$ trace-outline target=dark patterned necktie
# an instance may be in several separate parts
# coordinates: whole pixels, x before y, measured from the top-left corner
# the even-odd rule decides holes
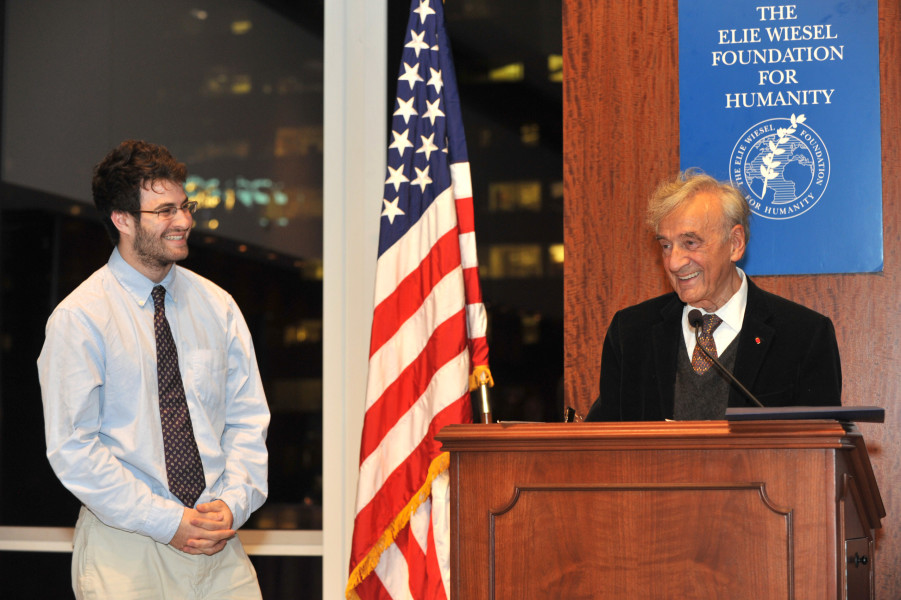
[[[703,322],[698,341],[712,356],[718,357],[717,350],[714,342],[713,335],[714,330],[722,323],[722,319],[714,314],[707,314],[703,316]],[[704,353],[700,347],[696,345],[691,360],[693,369],[697,374],[701,375],[707,372],[713,363]]]
[[[203,468],[196,442],[178,364],[177,351],[165,313],[165,287],[157,286],[152,289],[155,310],[154,325],[158,363],[157,367],[160,411],[165,455],[166,471],[170,491],[188,507],[193,507],[205,487]]]

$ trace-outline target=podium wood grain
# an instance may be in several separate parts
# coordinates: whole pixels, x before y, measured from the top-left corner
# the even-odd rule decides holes
[[[723,422],[679,423],[463,425],[444,428],[438,438],[451,453],[452,598],[482,599],[799,598],[840,598],[845,582],[844,539],[865,537],[872,567],[871,541],[884,513],[861,438],[831,421],[727,423]],[[871,590],[871,570],[863,580]]]

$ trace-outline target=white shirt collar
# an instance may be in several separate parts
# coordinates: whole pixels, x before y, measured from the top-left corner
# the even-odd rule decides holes
[[[742,269],[735,267],[741,278],[741,283],[739,288],[728,301],[715,312],[724,322],[714,331],[714,339],[721,353],[737,336],[741,329],[747,304],[748,286],[748,279]],[[695,333],[693,328],[689,325],[687,316],[690,310],[697,309],[703,314],[708,314],[706,310],[686,304],[683,309],[682,324],[684,338],[690,357],[695,345]]]

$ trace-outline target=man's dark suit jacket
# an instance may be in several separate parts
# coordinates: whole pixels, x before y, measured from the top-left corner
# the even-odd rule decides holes
[[[832,320],[805,307],[760,289],[748,278],[747,304],[741,331],[732,343],[738,343],[734,374],[766,407],[840,405],[842,380],[839,354]],[[684,344],[681,321],[684,305],[674,292],[616,312],[604,341],[600,379],[600,395],[586,417],[588,421],[644,421],[672,419],[674,412],[674,390],[679,344]],[[729,399],[729,407],[754,405],[733,385]]]

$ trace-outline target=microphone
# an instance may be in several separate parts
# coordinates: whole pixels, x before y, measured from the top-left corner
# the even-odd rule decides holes
[[[719,369],[732,382],[755,404],[761,408],[765,408],[763,404],[742,384],[738,380],[716,357],[710,354],[706,348],[702,345],[699,338],[701,328],[703,324],[703,318],[701,312],[696,309],[691,309],[688,314],[688,321],[690,326],[694,328],[696,339],[696,344],[703,352]]]

